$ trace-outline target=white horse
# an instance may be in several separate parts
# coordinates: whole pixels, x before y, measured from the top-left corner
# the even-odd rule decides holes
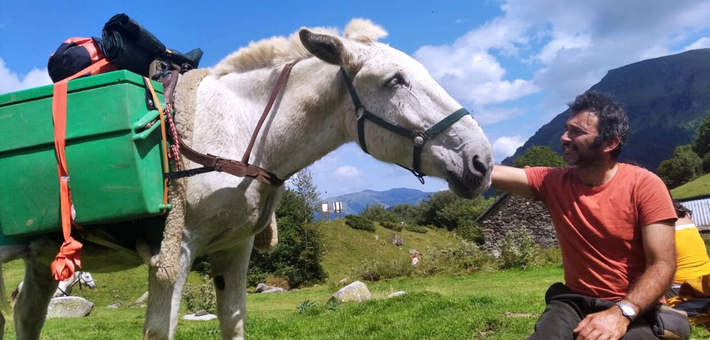
[[[341,37],[336,30],[303,28],[288,38],[276,37],[252,44],[229,56],[207,71],[194,88],[194,117],[177,115],[192,132],[186,139],[193,149],[227,158],[238,159],[242,156],[283,66],[288,63],[296,63],[256,142],[249,163],[271,171],[280,179],[286,179],[347,142],[356,141],[367,152],[379,160],[408,167],[417,173],[446,179],[451,190],[461,197],[472,198],[489,188],[493,163],[489,143],[478,123],[431,77],[423,66],[404,53],[376,40],[388,34],[381,28],[362,18],[349,22]],[[186,179],[184,219],[175,276],[172,282],[160,281],[159,270],[160,257],[149,258],[149,295],[144,332],[144,339],[174,339],[182,293],[192,262],[199,256],[208,255],[217,296],[217,311],[222,339],[243,339],[246,319],[246,280],[247,266],[255,236],[268,225],[284,191],[284,186],[273,186],[248,178],[238,178],[225,173],[211,172]],[[17,339],[39,339],[48,303],[57,285],[50,278],[50,258],[40,255],[45,247],[31,244],[32,248],[25,257],[25,288],[20,294],[14,310]],[[86,252],[81,261],[87,270],[95,271],[103,263],[91,263],[92,257]],[[159,248],[150,248],[150,255],[158,255]]]
[[[94,289],[96,285],[95,281],[90,273],[85,271],[75,271],[74,275],[70,278],[66,280],[59,282],[58,286],[55,292],[52,297],[70,296],[73,290],[73,287],[78,284],[81,287],[85,286],[90,289]],[[11,305],[13,305],[18,295],[22,289],[25,281],[21,281],[11,294]]]

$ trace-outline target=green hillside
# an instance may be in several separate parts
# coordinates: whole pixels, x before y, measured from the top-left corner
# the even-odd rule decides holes
[[[422,252],[428,247],[442,249],[451,243],[456,242],[457,238],[445,230],[430,230],[425,234],[416,233],[405,230],[395,232],[377,225],[376,232],[372,233],[360,230],[355,230],[345,225],[345,221],[341,219],[320,223],[319,228],[323,235],[325,253],[321,262],[331,281],[338,281],[349,276],[354,268],[359,268],[362,262],[366,260],[386,261],[399,260],[408,260],[411,256],[408,250],[413,249]],[[403,239],[404,245],[399,247],[392,244],[392,237],[396,233]]]
[[[706,174],[692,181],[671,190],[672,197],[676,199],[680,199],[697,196],[710,194],[710,174]]]

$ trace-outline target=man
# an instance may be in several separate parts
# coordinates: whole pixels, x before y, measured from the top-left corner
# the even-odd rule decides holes
[[[535,325],[535,333],[527,339],[562,339],[592,340],[621,339],[654,339],[653,327],[642,314],[655,313],[658,304],[672,280],[675,268],[675,250],[673,241],[676,216],[667,188],[659,178],[647,170],[617,161],[629,133],[627,114],[607,95],[589,91],[579,96],[569,107],[570,116],[565,125],[561,139],[565,161],[572,166],[564,168],[535,167],[522,169],[496,165],[492,172],[493,187],[525,197],[539,199],[546,205],[553,221],[561,248],[564,268],[565,284],[556,283],[546,293],[547,307]]]

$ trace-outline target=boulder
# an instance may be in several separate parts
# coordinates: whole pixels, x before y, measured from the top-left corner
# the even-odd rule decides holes
[[[259,283],[256,288],[255,292],[258,293],[260,293],[270,288],[264,283]]]
[[[270,288],[261,292],[263,294],[271,293],[284,292],[285,290],[284,288],[278,287],[270,287]]]
[[[207,321],[217,319],[217,315],[206,313],[208,314],[204,314],[197,312],[199,313],[188,314],[183,316],[182,318],[183,320],[196,321]],[[202,314],[203,315],[198,315],[198,314]]]
[[[387,298],[392,298],[400,296],[406,294],[406,292],[402,291],[396,291],[398,292],[394,292],[390,294],[389,294]]]
[[[329,301],[335,300],[339,302],[349,302],[353,301],[360,302],[369,300],[373,297],[365,284],[359,281],[355,281],[341,289],[332,295]]]
[[[51,299],[50,303],[48,307],[47,318],[58,318],[81,317],[89,315],[94,305],[93,303],[83,298],[75,296],[69,296],[67,297],[58,297]]]
[[[404,245],[404,241],[403,240],[398,234],[394,234],[392,238],[392,243],[397,246],[402,246]]]

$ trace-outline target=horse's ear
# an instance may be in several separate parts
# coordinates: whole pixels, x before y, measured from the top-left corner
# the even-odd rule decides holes
[[[344,67],[353,66],[356,60],[356,56],[350,43],[342,40],[338,37],[328,34],[315,33],[303,27],[299,32],[300,39],[305,48],[316,57],[328,63]]]

